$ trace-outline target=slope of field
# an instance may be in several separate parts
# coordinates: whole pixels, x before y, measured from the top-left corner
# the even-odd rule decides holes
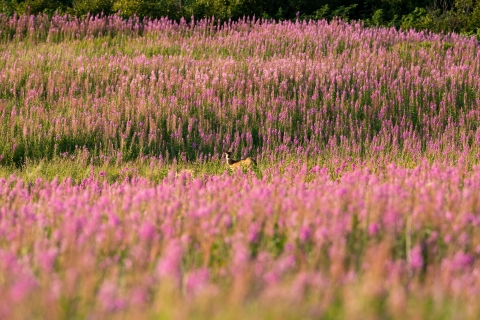
[[[218,159],[223,150],[231,148],[239,155],[252,154],[266,160],[280,160],[287,154],[324,159],[339,157],[359,161],[386,157],[391,161],[417,160],[426,157],[430,160],[456,160],[463,155],[476,162],[479,141],[480,59],[477,40],[451,35],[446,36],[382,29],[363,28],[360,24],[346,24],[342,22],[278,23],[245,21],[217,26],[211,21],[200,21],[195,25],[175,24],[166,20],[139,22],[135,20],[125,21],[115,17],[79,21],[73,18],[55,17],[50,21],[32,17],[10,18],[0,17],[2,43],[0,49],[0,93],[1,119],[0,154],[2,164],[21,166],[28,160],[38,160],[70,155],[85,147],[93,158],[111,161],[138,159],[141,155],[198,162]]]
[[[360,169],[343,175],[341,179],[332,181],[326,169],[315,167],[309,170],[302,164],[292,164],[282,173],[275,169],[265,170],[262,181],[253,174],[215,175],[194,179],[186,172],[177,177],[173,171],[159,184],[139,178],[109,185],[102,176],[85,179],[80,186],[68,180],[63,182],[38,180],[31,186],[14,177],[1,180],[0,253],[0,319],[26,319],[47,317],[51,319],[79,318],[232,319],[367,318],[418,319],[478,318],[480,307],[477,303],[480,285],[479,261],[480,237],[478,233],[480,173],[478,168],[465,175],[465,168],[442,168],[425,164],[413,170],[389,166],[381,176]]]

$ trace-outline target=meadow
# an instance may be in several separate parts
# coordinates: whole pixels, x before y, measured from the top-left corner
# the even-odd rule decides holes
[[[314,21],[280,22],[250,19],[222,23],[212,19],[185,21],[122,19],[118,17],[20,16],[0,17],[0,318],[25,319],[146,318],[159,319],[332,319],[479,318],[480,308],[475,301],[480,287],[480,237],[476,231],[480,222],[480,145],[480,59],[478,40],[457,35],[363,27],[362,23]],[[232,148],[236,157],[254,156],[259,164],[252,172],[229,172],[223,161],[222,152]]]

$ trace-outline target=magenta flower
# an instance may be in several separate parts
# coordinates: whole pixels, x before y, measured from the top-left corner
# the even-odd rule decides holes
[[[173,240],[167,244],[158,263],[156,270],[156,273],[159,278],[169,278],[179,282],[180,279],[181,272],[180,265],[183,252],[181,245],[177,240]]]
[[[368,227],[368,234],[371,236],[375,236],[378,232],[380,228],[379,228],[378,224],[374,223],[370,223]]]
[[[156,229],[154,226],[147,222],[146,222],[142,224],[139,231],[139,235],[141,239],[146,241],[151,240],[155,237],[156,233]]]
[[[117,286],[110,282],[104,282],[101,286],[98,292],[98,300],[106,311],[111,312],[117,311],[122,309],[126,307],[126,303],[124,299],[119,297],[118,289]]]
[[[258,241],[259,239],[261,229],[260,225],[256,222],[253,222],[250,226],[247,238],[249,243],[253,243]]]
[[[422,253],[422,249],[420,245],[416,245],[411,249],[410,256],[411,262],[411,266],[413,270],[418,270],[423,267],[424,260],[423,259]]]
[[[455,270],[462,270],[467,268],[473,265],[475,261],[475,259],[473,255],[462,252],[457,252],[454,257],[452,261],[452,268]]]
[[[58,255],[58,249],[54,248],[53,248],[43,253],[39,254],[38,261],[39,259],[39,264],[41,267],[45,272],[49,272],[51,271],[54,264],[55,260]]]
[[[10,289],[10,295],[11,299],[15,302],[19,302],[24,300],[30,293],[34,291],[34,289],[38,286],[36,281],[32,278],[27,275],[23,275],[23,276],[17,279],[13,284]]]
[[[308,226],[301,226],[299,231],[299,235],[298,236],[300,241],[304,243],[309,241],[311,237],[312,233],[312,231],[310,227]]]
[[[209,281],[209,273],[208,269],[204,268],[202,268],[190,272],[186,275],[185,286],[185,290],[187,294],[191,295],[195,295],[199,293],[208,285]]]

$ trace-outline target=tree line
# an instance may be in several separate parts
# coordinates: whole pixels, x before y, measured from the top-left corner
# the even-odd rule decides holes
[[[428,30],[435,32],[454,32],[470,35],[476,35],[480,40],[480,0],[329,0],[0,0],[0,12],[7,15],[20,14],[35,14],[44,13],[52,16],[55,12],[62,14],[69,14],[78,16],[103,14],[107,15],[120,12],[125,18],[132,16],[157,18],[167,16],[172,19],[188,18],[190,17],[201,18],[214,16],[220,20],[237,19],[246,16],[280,20],[289,19],[332,19],[336,17],[346,20],[362,20],[368,26],[383,26],[407,29]]]

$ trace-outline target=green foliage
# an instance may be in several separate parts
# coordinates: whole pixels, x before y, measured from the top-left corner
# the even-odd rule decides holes
[[[64,12],[67,7],[71,6],[71,2],[67,0],[68,1],[56,0],[27,0],[25,1],[20,1],[15,7],[15,11],[20,14],[35,14],[44,13],[52,16],[55,12]],[[9,2],[14,4],[17,2]]]
[[[113,11],[117,12],[120,11],[123,17],[130,17],[135,15],[142,18],[148,16],[152,18],[159,18],[165,16],[167,16],[173,19],[177,19],[181,17],[182,11],[180,6],[180,2],[176,0],[116,0],[113,4]],[[90,0],[93,1],[103,1],[101,0]]]
[[[13,15],[17,8],[18,4],[16,0],[0,0],[0,14],[4,14],[8,16],[9,16]]]
[[[354,4],[346,6],[345,5],[335,6],[330,6],[328,3],[315,10],[312,15],[307,15],[303,14],[302,17],[305,19],[321,20],[322,19],[341,19],[347,21],[351,19],[355,19],[355,15],[354,13],[358,6],[358,4]]]
[[[113,13],[113,8],[114,0],[74,0],[72,8],[69,9],[69,13],[71,13],[77,16],[81,16],[85,15],[89,13],[93,15],[97,15],[102,13],[107,15]]]
[[[479,31],[480,25],[480,1],[475,2],[472,0],[455,0],[452,6],[435,7],[428,9],[417,7],[414,11],[402,17],[401,22],[401,27],[405,29],[430,30],[434,32],[455,32],[467,35],[474,35],[480,40],[480,35]]]
[[[214,17],[218,19],[228,19],[230,15],[228,6],[226,5],[226,1],[222,0],[196,0],[198,1],[193,1],[188,9],[189,12],[197,18]],[[241,0],[236,2],[241,4]]]
[[[472,13],[469,17],[469,22],[468,20],[469,28],[469,29],[478,31],[480,28],[480,1],[478,1],[472,11]]]
[[[329,13],[330,9],[328,5],[329,4],[326,4],[319,9],[315,11],[314,19],[320,20],[321,19],[327,18]]]
[[[427,12],[424,8],[416,8],[413,12],[407,15],[402,17],[401,22],[401,27],[404,29],[413,29],[422,30],[430,28],[433,26],[433,20],[431,16]]]
[[[384,17],[384,13],[382,9],[379,9],[375,11],[372,17],[372,21],[374,25],[379,26],[383,24]]]
[[[235,20],[253,16],[279,20],[290,19],[318,20],[339,18],[343,20],[364,20],[367,26],[385,26],[405,29],[428,30],[435,32],[457,32],[469,36],[475,36],[480,40],[480,0],[454,0],[441,2],[425,0],[410,0],[406,1],[392,0],[375,1],[371,0],[343,0],[339,1],[323,0],[316,1],[306,0],[0,0],[0,14],[11,16],[16,12],[20,14],[36,14],[43,13],[50,15],[56,12],[64,12],[77,16],[104,14],[108,15],[120,11],[123,17],[127,18],[132,16],[157,18],[167,16],[171,19],[179,20],[182,16],[188,19],[193,16],[198,19],[212,16],[223,21],[230,19]]]
[[[259,10],[258,12],[259,7],[256,0],[231,0],[230,3],[228,7],[228,11],[233,19],[237,19],[242,17],[244,16],[248,16],[259,15]],[[281,13],[282,12],[282,8],[279,8]]]
[[[354,5],[346,6],[340,6],[334,10],[332,11],[331,16],[335,18],[340,18],[344,20],[348,21],[351,16],[351,12],[359,5],[356,4],[352,4]]]

